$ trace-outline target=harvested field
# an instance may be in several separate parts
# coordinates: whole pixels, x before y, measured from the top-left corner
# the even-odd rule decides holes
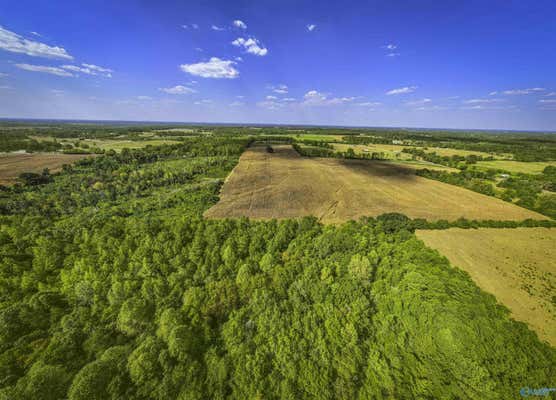
[[[556,229],[537,228],[497,229],[492,228],[482,229],[466,229],[453,228],[446,230],[425,230],[417,232],[417,236],[429,246],[436,249],[448,258],[453,265],[467,271],[478,286],[496,296],[499,301],[510,309],[514,318],[527,323],[542,338],[556,347]]]
[[[341,151],[345,151],[350,147],[354,149],[355,153],[359,153],[366,149],[370,152],[380,152],[384,153],[386,157],[393,159],[412,159],[412,154],[401,152],[405,149],[421,150],[431,154],[433,152],[440,156],[450,156],[457,155],[462,156],[475,155],[485,157],[491,156],[495,158],[501,158],[501,155],[491,154],[484,152],[463,150],[459,149],[432,147],[423,147],[403,145],[383,144],[370,144],[364,145],[342,144],[335,144],[334,147]]]
[[[481,161],[477,162],[477,166],[484,169],[499,169],[507,171],[511,173],[520,173],[537,174],[541,174],[547,166],[556,166],[556,161],[540,162],[525,162],[506,160],[501,160],[499,161]]]
[[[281,218],[292,218],[313,215],[326,223],[337,223],[366,216],[375,216],[390,212],[400,212],[414,218],[425,218],[429,220],[447,219],[454,220],[463,217],[470,219],[522,220],[528,218],[543,219],[547,217],[505,202],[458,187],[416,176],[414,170],[410,167],[389,162],[300,157],[291,146],[274,146],[274,153],[267,153],[264,147],[251,147],[241,156],[240,161],[226,180],[221,192],[220,201],[204,214],[210,218],[239,217],[243,216],[260,219]]]
[[[70,164],[74,162],[90,155],[74,154],[44,153],[0,153],[0,184],[5,185],[14,183],[16,179],[21,173],[28,172],[40,173],[47,167],[51,172],[55,172],[61,169],[64,164]]]

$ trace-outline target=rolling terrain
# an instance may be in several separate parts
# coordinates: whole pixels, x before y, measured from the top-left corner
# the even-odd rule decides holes
[[[274,153],[268,153],[264,147],[251,147],[241,156],[239,165],[233,170],[223,186],[219,202],[204,214],[210,218],[240,217],[244,216],[258,219],[291,218],[313,215],[326,223],[337,223],[366,216],[377,216],[384,213],[399,212],[413,218],[440,219],[455,220],[461,217],[469,219],[495,219],[504,220],[547,219],[544,216],[497,199],[451,185],[419,177],[410,166],[387,162],[300,157],[290,146],[274,146]]]
[[[5,185],[14,183],[20,174],[27,172],[40,173],[47,167],[51,172],[55,172],[61,169],[64,164],[70,164],[91,155],[85,154],[71,154],[49,153],[5,153],[0,155],[0,185]]]
[[[510,309],[514,318],[527,323],[540,337],[555,346],[556,342],[556,290],[556,228],[478,229],[466,229],[452,228],[447,230],[425,230],[417,231],[417,235],[426,245],[435,249],[447,257],[451,264],[466,271],[483,290],[495,295],[498,300]]]

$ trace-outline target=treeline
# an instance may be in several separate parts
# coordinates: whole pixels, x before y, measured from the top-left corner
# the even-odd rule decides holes
[[[405,218],[395,215],[337,226],[323,226],[313,219],[260,222],[241,220],[208,221],[189,215],[171,219],[106,216],[91,219],[82,213],[48,226],[27,217],[15,217],[2,223],[0,286],[1,309],[0,366],[2,373],[0,396],[11,399],[197,399],[294,398],[298,399],[411,398],[512,398],[520,386],[540,387],[555,374],[556,350],[543,343],[524,324],[514,322],[493,297],[480,291],[467,275],[448,265],[446,259],[428,248],[404,227]]]
[[[505,201],[511,202],[523,207],[543,214],[552,218],[556,218],[556,194],[548,191],[553,191],[556,186],[556,176],[554,167],[547,167],[542,174],[537,175],[525,174],[514,174],[497,182],[495,178],[499,171],[491,169],[484,171],[469,169],[458,172],[449,172],[424,169],[416,171],[417,175],[466,188],[487,195],[497,197]]]
[[[434,152],[427,152],[423,149],[409,148],[404,148],[402,152],[413,156],[418,157],[425,161],[437,164],[448,166],[454,168],[460,168],[465,165],[475,164],[479,161],[491,161],[495,158],[491,156],[485,157],[480,156],[482,155],[477,155],[473,154],[465,156],[458,155],[446,156],[441,156]]]
[[[510,154],[515,161],[545,161],[556,160],[556,140],[555,135],[503,133],[499,134],[480,132],[426,131],[404,130],[375,130],[371,135],[367,133],[363,136],[343,136],[344,142],[352,144],[397,144],[410,145],[418,147],[435,147],[448,148],[497,154]]]
[[[326,146],[305,146],[294,143],[292,146],[300,155],[310,157],[326,157],[348,159],[373,160],[387,160],[383,152],[356,153],[352,148],[349,148],[345,151],[333,151],[334,147],[330,145],[330,147]]]
[[[392,214],[326,227],[313,218],[277,221],[205,220],[201,214],[218,200],[218,189],[251,140],[233,136],[193,138],[181,144],[112,153],[80,161],[38,185],[15,185],[0,192],[0,399],[20,400],[171,399],[413,399],[461,398],[478,400],[515,397],[520,387],[544,387],[556,373],[556,350],[540,340],[526,325],[512,320],[508,310],[474,284],[466,273],[450,266],[445,258],[424,245],[412,232],[417,228],[475,227],[488,225],[519,226],[554,226],[552,221],[497,222],[493,221],[440,221],[433,223]]]
[[[0,152],[26,151],[27,152],[51,152],[60,150],[62,148],[61,144],[53,140],[48,140],[40,141],[19,132],[9,132],[0,131]]]

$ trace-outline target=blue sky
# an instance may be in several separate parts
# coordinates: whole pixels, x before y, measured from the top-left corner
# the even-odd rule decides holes
[[[288,1],[90,1],[58,0],[54,1],[0,0],[0,117],[178,121],[323,124],[344,125],[556,130],[556,2],[519,0],[483,1]]]

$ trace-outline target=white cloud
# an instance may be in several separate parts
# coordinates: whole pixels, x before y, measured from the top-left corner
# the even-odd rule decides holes
[[[284,104],[281,103],[277,101],[271,100],[265,100],[267,101],[262,101],[257,103],[257,106],[270,110],[276,110],[284,107]]]
[[[239,71],[232,66],[237,63],[229,60],[223,60],[213,56],[208,62],[202,62],[191,64],[184,64],[180,66],[181,70],[187,73],[205,78],[218,78],[233,79],[239,77]]]
[[[542,100],[539,100],[540,103],[547,104],[556,104],[556,99],[546,99]]]
[[[407,86],[405,87],[397,88],[386,92],[386,95],[392,95],[405,94],[414,92],[417,88],[417,86]]]
[[[67,59],[72,60],[73,58],[64,48],[55,46],[50,46],[40,42],[26,39],[15,33],[5,29],[0,26],[0,49],[1,49],[11,52],[25,54],[31,56],[50,58]]]
[[[516,106],[514,105],[501,106],[491,105],[477,104],[479,105],[465,106],[460,108],[463,110],[518,110]]]
[[[194,49],[199,52],[203,52],[205,50],[201,49],[203,48],[197,47]]]
[[[449,108],[447,107],[446,107],[435,105],[431,105],[433,106],[423,106],[415,108],[416,111],[432,111],[445,110]]]
[[[388,44],[381,47],[389,50],[393,50],[397,49],[398,46],[394,44]]]
[[[297,100],[294,98],[282,98],[281,101],[284,102],[294,102]]]
[[[265,56],[269,51],[263,46],[260,43],[256,38],[250,38],[246,39],[241,37],[233,41],[232,44],[235,46],[244,48],[248,53],[260,56]]]
[[[549,97],[556,96],[556,92],[550,92],[546,94],[545,93],[545,97]]]
[[[494,96],[498,94],[498,91],[493,91],[489,93],[490,96]]]
[[[50,92],[51,93],[54,95],[60,97],[58,96],[63,96],[66,92],[63,90],[55,89],[51,89]]]
[[[11,87],[6,85],[2,85],[1,87],[0,85],[0,89],[4,90],[5,89],[11,89]]]
[[[277,98],[278,97],[274,96],[269,95],[268,97],[267,95],[265,99],[268,100],[277,100]]]
[[[306,27],[309,32],[311,32],[315,30],[317,26],[316,24],[308,24]]]
[[[199,25],[194,23],[190,25],[192,26],[191,27],[194,29],[199,29]]]
[[[304,95],[304,99],[303,104],[310,106],[317,106],[336,105],[351,102],[356,99],[353,97],[330,98],[328,94],[319,92],[315,90],[311,90]]]
[[[275,93],[280,94],[287,94],[289,90],[287,85],[281,84],[277,85],[268,87]]]
[[[519,89],[515,89],[503,91],[502,93],[506,95],[523,95],[535,93],[540,92],[542,92],[546,90],[545,88],[541,88],[535,87],[536,88]]]
[[[245,105],[245,103],[239,101],[235,101],[231,103],[228,105],[231,107],[240,107]]]
[[[37,32],[33,31],[30,32],[30,33],[35,36],[40,37],[42,37],[42,35]]]
[[[176,85],[176,86],[168,88],[160,88],[159,90],[164,92],[168,94],[178,95],[182,95],[187,94],[196,93],[196,90],[193,89],[182,85]]]
[[[204,100],[200,100],[193,103],[196,105],[209,105],[213,103],[212,100],[206,99],[202,99]]]
[[[395,52],[386,54],[387,57],[396,57],[401,55],[401,53],[393,53]]]
[[[243,58],[239,56],[233,58],[235,59],[235,60],[239,62],[242,62],[243,60]]]
[[[502,102],[505,100],[501,99],[472,99],[464,101],[465,104],[477,104],[496,103]]]
[[[431,102],[433,101],[429,98],[423,98],[423,99],[411,101],[406,102],[405,104],[409,106],[422,106]]]
[[[242,99],[246,96],[240,95],[236,95],[238,96],[234,96],[239,99]]]
[[[0,78],[6,77],[9,76],[8,74],[4,73],[0,73]]]
[[[55,67],[37,65],[25,64],[16,64],[15,66],[23,70],[34,72],[39,72],[46,73],[63,77],[74,77],[75,75],[61,68]]]
[[[239,20],[234,20],[233,23],[234,26],[241,29],[247,29],[247,26],[243,21]]]
[[[71,65],[64,65],[60,67],[62,68],[71,71],[96,76],[98,75],[111,78],[113,70],[91,64],[82,63],[81,66]]]
[[[356,103],[357,106],[366,107],[373,107],[381,105],[383,103],[377,102],[362,102],[360,103]]]
[[[224,31],[225,29],[226,28],[215,26],[217,25],[212,25],[211,28],[212,30],[217,31]]]
[[[141,96],[137,96],[137,99],[143,101],[144,101],[152,100],[152,97],[143,95],[139,95]]]

